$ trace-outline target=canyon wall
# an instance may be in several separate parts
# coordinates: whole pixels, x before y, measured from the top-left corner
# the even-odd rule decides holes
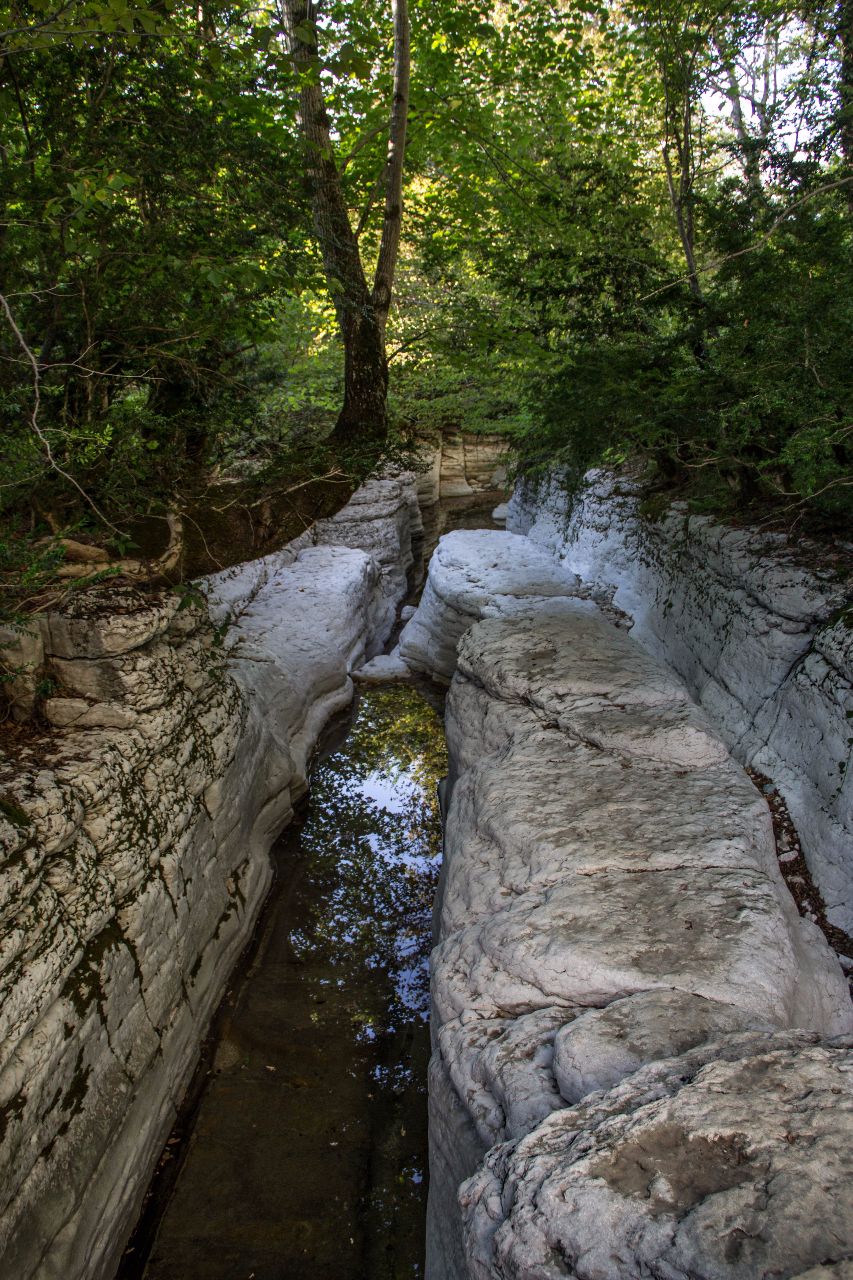
[[[450,533],[438,545],[420,607],[401,635],[400,658],[451,682],[446,715],[449,756],[444,866],[436,905],[430,1079],[430,1188],[427,1271],[429,1280],[574,1276],[581,1280],[748,1280],[757,1275],[793,1276],[853,1258],[853,1192],[853,1010],[842,968],[814,923],[801,917],[781,877],[768,806],[677,674],[625,632],[626,617],[547,546],[515,533],[479,531]]]
[[[351,669],[383,648],[423,532],[413,475],[369,481],[340,512],[270,557],[225,571],[203,584],[204,594],[148,593],[108,584],[71,597],[64,607],[41,617],[26,644],[56,685],[43,710],[53,729],[20,737],[15,757],[0,761],[0,839],[2,850],[2,941],[0,955],[0,1277],[4,1280],[107,1280],[114,1268],[198,1057],[199,1045],[237,957],[247,942],[271,878],[270,845],[306,788],[307,761],[325,722],[352,698]]]
[[[690,515],[682,503],[666,507],[656,520],[642,516],[640,495],[628,481],[593,472],[574,494],[557,480],[538,488],[519,486],[510,504],[507,526],[548,550],[589,589],[604,592],[632,619],[632,634],[679,673],[738,759],[768,775],[781,791],[798,831],[809,867],[826,903],[829,921],[853,933],[853,545],[839,541],[834,556],[801,540],[795,548],[780,534],[728,527],[707,516]]]
[[[458,432],[445,434],[442,441],[439,491],[441,498],[467,497],[479,491],[505,488],[507,481],[508,448],[506,437],[496,434],[478,434]]]

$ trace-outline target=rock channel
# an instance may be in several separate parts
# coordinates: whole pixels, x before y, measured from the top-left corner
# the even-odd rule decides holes
[[[832,792],[822,775],[841,745],[850,666],[840,587],[796,571],[769,545],[673,514],[655,532],[606,480],[571,508],[556,489],[513,498],[506,532],[457,532],[440,541],[421,603],[391,657],[379,659],[423,531],[417,498],[433,503],[442,472],[369,482],[340,513],[274,555],[211,578],[205,607],[181,597],[91,592],[45,618],[27,643],[58,679],[45,710],[58,732],[0,767],[0,824],[4,850],[0,1084],[1,1280],[107,1280],[197,1057],[198,1044],[270,882],[269,847],[304,788],[308,756],[326,718],[350,700],[352,672],[378,680],[416,669],[449,683],[446,857],[435,913],[429,1280],[577,1277],[581,1280],[745,1280],[768,1276],[847,1280],[853,1268],[853,1016],[843,973],[815,924],[800,917],[779,875],[768,807],[731,753],[777,771],[840,921],[846,908],[845,780]],[[449,491],[470,465],[465,449],[445,467]],[[464,483],[477,488],[494,463],[487,450]]]
[[[87,593],[45,618],[28,642],[50,665],[60,686],[44,710],[59,731],[0,766],[3,942],[0,957],[0,1276],[5,1280],[98,1280],[110,1277],[197,1058],[199,1043],[236,959],[247,940],[270,881],[269,847],[305,789],[307,759],[325,721],[352,698],[351,669],[382,650],[423,531],[413,475],[367,483],[335,518],[321,522],[278,553],[217,575],[206,584],[209,608],[170,592],[156,598],[117,588]]]
[[[853,1011],[841,967],[815,924],[800,917],[779,872],[768,806],[678,675],[618,626],[599,579],[584,583],[546,540],[495,532],[456,532],[439,543],[421,605],[401,635],[398,659],[451,682],[446,712],[451,771],[433,967],[433,1057],[430,1070],[431,1175],[428,1266],[430,1280],[492,1277],[693,1280],[834,1274],[853,1254]]]

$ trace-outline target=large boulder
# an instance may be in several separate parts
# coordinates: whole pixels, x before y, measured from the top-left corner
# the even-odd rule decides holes
[[[486,1217],[507,1201],[538,1134],[550,1135],[570,1106],[603,1089],[618,1093],[644,1066],[719,1039],[747,1056],[758,1042],[743,1035],[806,1027],[813,1036],[784,1042],[791,1048],[853,1031],[853,1012],[842,970],[814,923],[801,918],[780,875],[768,807],[677,676],[583,601],[541,595],[470,626],[461,638],[446,712],[451,769],[443,871],[436,911],[437,943],[433,956],[432,1171],[428,1274],[438,1280],[476,1276],[629,1276],[634,1271],[558,1269],[559,1253],[536,1251],[501,1252],[503,1218],[486,1249]],[[518,1164],[506,1165],[506,1181],[470,1183],[467,1237],[453,1199],[463,1176],[475,1175],[484,1158],[491,1177],[506,1140],[520,1142]],[[715,1275],[715,1254],[710,1254],[685,1276]],[[704,1130],[697,1120],[696,1151],[704,1153]],[[543,1213],[541,1232],[550,1241],[549,1210]]]
[[[428,578],[416,613],[403,630],[400,641],[400,655],[413,669],[422,671],[447,684],[456,668],[456,650],[460,637],[479,618],[504,612],[516,603],[546,598],[569,598],[577,594],[580,579],[564,570],[551,555],[521,536],[492,530],[457,530],[442,537],[430,561]]]
[[[549,1116],[528,1137],[493,1148],[480,1171],[461,1188],[468,1273],[474,1280],[574,1277],[578,1280],[754,1280],[758,1277],[847,1276],[853,1254],[853,1040],[824,1043],[801,1033],[769,1035],[734,1035],[639,1071],[610,1092],[593,1094],[576,1106]]]

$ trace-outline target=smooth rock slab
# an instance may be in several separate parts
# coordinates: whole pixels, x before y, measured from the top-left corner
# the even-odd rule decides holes
[[[516,1015],[554,1004],[599,1006],[639,991],[669,987],[737,1007],[760,1021],[836,1034],[853,1027],[853,1015],[841,970],[815,926],[800,918],[779,874],[766,804],[729,755],[678,679],[602,618],[544,607],[540,615],[487,619],[472,627],[459,646],[459,670],[448,699],[448,739],[457,774],[449,811],[440,910],[440,943],[434,955],[433,1009],[440,1024],[468,1009],[485,1018]]]
[[[580,580],[560,566],[553,556],[523,537],[495,530],[457,530],[442,537],[430,562],[427,582],[416,614],[405,626],[400,639],[400,655],[414,668],[449,682],[456,665],[456,650],[459,639],[470,626],[481,617],[505,611],[513,602],[552,597],[570,598],[576,594]]]
[[[695,699],[705,708],[740,761],[754,765],[778,783],[801,838],[806,859],[825,900],[830,922],[853,933],[853,776],[850,724],[853,713],[853,633],[849,621],[853,587],[850,546],[837,545],[834,566],[826,563],[826,552],[800,539],[794,549],[781,535],[725,526],[706,516],[689,515],[683,504],[673,504],[660,521],[643,520],[637,488],[623,478],[599,471],[588,473],[581,486],[572,490],[558,474],[538,489],[517,486],[509,506],[507,528],[527,535],[582,578],[586,590],[609,594],[634,624],[632,634],[682,676]]]
[[[548,1118],[528,1138],[493,1149],[480,1172],[461,1189],[469,1274],[476,1280],[573,1277],[582,1280],[754,1280],[758,1277],[793,1277],[817,1265],[853,1258],[853,1052],[850,1040],[822,1045],[792,1034],[766,1037],[734,1036],[640,1071],[616,1088]]]
[[[827,1036],[853,1031],[853,1010],[841,968],[815,925],[799,916],[779,873],[768,807],[676,676],[605,619],[574,600],[536,597],[476,623],[462,636],[447,706],[450,782],[443,871],[436,911],[438,943],[433,953],[432,1176],[428,1228],[428,1280],[460,1280],[465,1276],[630,1276],[634,1271],[574,1270],[550,1254],[525,1252],[514,1271],[499,1249],[482,1253],[482,1214],[463,1241],[451,1183],[473,1174],[491,1146],[488,1169],[507,1137],[529,1142],[552,1127],[579,1098],[616,1084],[615,1095],[647,1064],[724,1035],[734,1055],[751,1053],[757,1041],[741,1032],[803,1027]],[[681,1271],[642,1272],[669,1280]],[[513,1165],[505,1186],[522,1176]],[[679,1151],[691,1135],[679,1129]],[[550,1239],[546,1211],[541,1232]]]

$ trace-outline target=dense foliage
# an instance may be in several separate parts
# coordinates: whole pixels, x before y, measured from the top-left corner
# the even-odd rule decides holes
[[[638,459],[652,478],[716,509],[756,502],[786,519],[838,529],[853,511],[853,397],[849,353],[853,315],[853,20],[849,1],[631,0],[609,7],[586,0],[411,0],[412,69],[403,240],[387,337],[393,421],[405,429],[465,428],[509,431],[526,470]],[[300,85],[283,12],[242,5],[80,0],[54,10],[46,0],[14,0],[0,20],[0,280],[0,411],[2,571],[39,582],[63,553],[44,538],[60,533],[111,541],[113,553],[127,553],[139,516],[183,508],[201,483],[237,467],[282,482],[368,466],[374,454],[339,458],[329,438],[343,387],[337,281],[323,267],[312,229],[310,162],[296,119]],[[308,9],[340,183],[363,261],[378,251],[394,30],[386,0],[330,0]]]
[[[535,471],[559,462],[575,473],[601,462],[641,461],[653,484],[681,487],[700,506],[830,529],[844,527],[853,509],[853,373],[848,356],[853,316],[853,171],[850,167],[850,6],[716,3],[703,4],[511,5],[473,40],[448,34],[453,68],[434,67],[430,100],[441,75],[466,89],[448,103],[453,125],[424,136],[410,217],[438,318],[432,343],[421,353],[421,388],[414,362],[399,373],[408,411],[453,419],[454,401],[464,407],[464,421],[503,426],[514,433],[524,468]]]

